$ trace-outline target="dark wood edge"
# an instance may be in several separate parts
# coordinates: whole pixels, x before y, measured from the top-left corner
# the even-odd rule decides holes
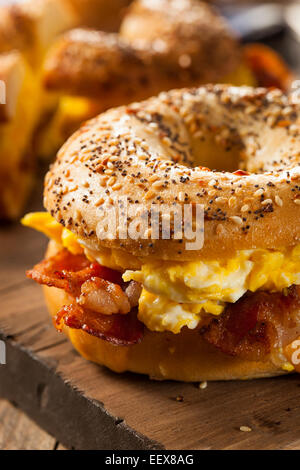
[[[70,449],[91,450],[97,449],[112,450],[151,450],[164,449],[163,445],[152,440],[130,428],[123,420],[110,414],[101,402],[90,399],[64,379],[56,371],[56,361],[42,359],[17,343],[11,338],[0,332],[0,339],[6,342],[7,365],[0,365],[0,396],[9,400],[19,407],[42,428],[53,436],[66,447]]]

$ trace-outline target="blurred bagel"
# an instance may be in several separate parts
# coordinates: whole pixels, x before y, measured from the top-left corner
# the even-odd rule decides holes
[[[117,31],[127,6],[130,4],[132,0],[68,0],[80,19],[79,23],[88,27],[91,27],[106,31]]]
[[[126,11],[118,34],[109,34],[94,30],[78,29],[67,33],[58,40],[50,50],[46,60],[43,74],[45,86],[49,91],[60,95],[60,104],[53,118],[39,138],[39,153],[47,158],[52,155],[82,122],[109,108],[145,99],[162,91],[180,87],[195,86],[212,82],[254,86],[277,87],[283,90],[288,90],[292,80],[291,73],[280,57],[268,47],[258,44],[242,46],[224,20],[216,11],[206,4],[197,0],[166,0],[150,2],[143,0],[135,0]]]
[[[118,35],[81,29],[69,32],[54,45],[46,60],[44,74],[44,83],[48,89],[78,96],[93,97],[93,99],[104,100],[103,108],[145,98],[164,90],[184,86],[198,85],[202,83],[222,81],[230,74],[236,72],[241,62],[241,49],[238,42],[221,17],[205,3],[194,0],[163,0],[159,2],[148,2],[141,0],[133,3],[123,21]]]

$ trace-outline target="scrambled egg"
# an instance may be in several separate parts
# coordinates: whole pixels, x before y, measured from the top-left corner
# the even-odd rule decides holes
[[[221,262],[213,260],[185,262],[155,261],[144,263],[140,260],[136,261],[136,267],[126,271],[123,276],[124,281],[136,280],[144,286],[139,303],[139,318],[151,331],[170,331],[178,334],[184,325],[193,330],[200,323],[203,312],[215,315],[220,315],[224,309],[226,302],[234,303],[245,294],[247,290],[254,292],[260,289],[271,291],[280,291],[294,284],[300,285],[300,244],[294,248],[283,252],[259,249],[238,251],[235,256]],[[85,252],[90,259],[95,259],[109,267],[123,271],[134,264],[132,256],[125,254],[120,255],[119,250],[105,250],[103,254],[89,250],[84,246],[84,242],[80,240],[71,232],[59,224],[47,213],[35,213],[24,216],[23,224],[39,230],[65,247],[74,254]]]
[[[102,110],[99,103],[85,98],[75,97],[63,96],[59,98],[58,107],[47,124],[39,133],[37,140],[37,151],[39,156],[46,160],[48,160],[53,157],[69,136],[73,134],[80,126],[85,121],[98,114]]]
[[[25,226],[33,228],[45,234],[49,238],[60,244],[69,250],[73,254],[81,254],[84,252],[83,247],[79,244],[77,236],[57,222],[49,213],[45,212],[28,213],[20,222]]]
[[[183,326],[193,329],[197,327],[201,319],[201,313],[204,311],[214,313],[217,315],[223,311],[224,307],[212,301],[206,301],[197,304],[179,303],[173,301],[166,297],[153,294],[144,289],[143,288],[139,303],[139,310],[138,315],[140,320],[152,331],[170,331],[176,334],[179,333]]]
[[[214,315],[220,315],[224,309],[226,302],[234,303],[245,294],[248,290],[254,292],[260,289],[271,291],[280,291],[294,284],[300,285],[300,244],[292,250],[284,252],[257,249],[237,252],[235,257],[220,262],[212,260],[177,263],[156,261],[143,265],[140,271],[126,271],[122,278],[126,281],[135,280],[141,283],[144,287],[139,306],[139,318],[148,326],[157,331],[170,330],[176,334],[184,325],[194,329],[198,324],[203,311]]]

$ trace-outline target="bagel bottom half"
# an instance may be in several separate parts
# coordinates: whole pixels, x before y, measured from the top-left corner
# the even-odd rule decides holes
[[[64,326],[63,332],[67,335],[75,348],[85,359],[103,365],[118,373],[129,371],[148,375],[151,379],[164,380],[174,380],[190,382],[220,380],[248,379],[274,376],[285,374],[281,366],[270,361],[262,362],[247,361],[226,355],[222,353],[202,339],[197,329],[191,330],[185,328],[178,334],[167,332],[155,332],[145,329],[145,335],[140,344],[127,347],[123,346],[115,346],[108,342],[81,331]],[[43,287],[47,306],[53,318],[63,306],[72,303],[72,298],[65,291],[52,287]],[[50,242],[46,256],[52,256],[56,253],[55,245]]]

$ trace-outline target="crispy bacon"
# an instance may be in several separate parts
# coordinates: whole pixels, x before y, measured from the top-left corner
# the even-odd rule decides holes
[[[234,304],[228,306],[224,312],[220,317],[213,320],[205,327],[201,331],[205,339],[226,354],[243,358],[249,360],[260,360],[272,352],[272,348],[284,347],[300,335],[300,287],[293,286],[284,293],[277,293],[259,292],[247,294]]]
[[[64,290],[70,294],[75,296],[80,295],[81,285],[93,277],[98,277],[119,285],[123,284],[121,273],[111,269],[102,266],[95,262],[90,262],[85,255],[72,255],[67,249],[63,249],[58,254],[43,261],[35,265],[33,269],[26,272],[27,277],[31,278],[37,283],[51,287],[56,287]]]
[[[144,326],[137,318],[137,313],[136,309],[125,315],[118,314],[114,315],[105,315],[86,309],[75,303],[71,304],[72,305],[65,306],[59,311],[55,319],[55,326],[59,331],[65,325],[73,329],[79,329],[91,335],[119,346],[127,346],[135,344],[141,341],[143,334]]]
[[[139,283],[135,281],[130,281],[128,285],[125,290],[125,292],[129,300],[131,307],[135,307],[138,305],[140,296],[142,291],[142,285]]]
[[[97,277],[92,277],[91,279],[83,283],[81,287],[81,294],[77,301],[82,307],[104,314],[108,315],[120,313],[125,314],[129,313],[131,309],[131,306],[128,298],[119,285]]]
[[[130,285],[123,282],[121,273],[102,266],[95,262],[91,262],[83,255],[74,255],[64,248],[56,255],[41,262],[26,273],[28,277],[41,284],[62,289],[75,299],[71,305],[63,307],[57,315],[55,322],[57,329],[62,330],[63,324],[75,329],[80,329],[89,334],[108,341],[117,345],[128,345],[137,343],[142,339],[144,326],[137,318],[137,311],[131,308],[137,305],[137,286],[129,289]],[[131,298],[125,293],[131,294]]]
[[[264,45],[260,44],[251,44],[244,46],[243,52],[246,62],[254,74],[259,86],[267,88],[278,88],[284,91],[288,91],[291,85],[293,79],[292,74],[288,67],[276,52]]]

